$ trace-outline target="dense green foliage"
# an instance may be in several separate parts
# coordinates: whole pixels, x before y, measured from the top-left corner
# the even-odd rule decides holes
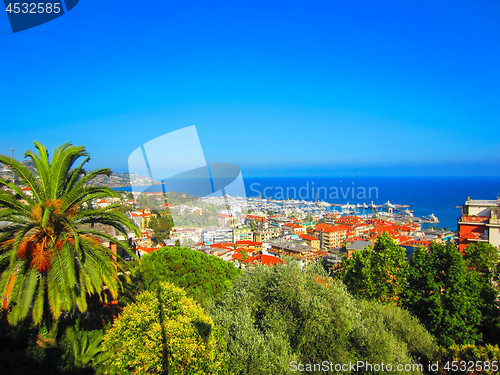
[[[326,359],[331,362],[340,364],[360,360],[376,363],[412,363],[434,351],[433,339],[418,322],[406,312],[397,307],[384,307],[375,302],[358,302],[348,294],[341,282],[329,280],[319,267],[313,266],[306,271],[301,270],[297,263],[293,261],[271,267],[263,266],[252,266],[240,277],[236,279],[221,302],[211,305],[209,311],[215,322],[223,327],[232,369],[237,374],[285,374],[290,372],[292,360],[301,363],[320,363]]]
[[[377,302],[361,300],[358,304],[361,313],[362,331],[356,332],[357,336],[353,335],[358,341],[358,347],[362,348],[366,345],[371,348],[373,353],[379,352],[382,361],[386,353],[390,351],[391,347],[403,346],[413,358],[419,360],[422,364],[433,354],[437,347],[433,336],[429,334],[416,318],[407,311],[396,306],[390,305],[383,305]],[[369,336],[375,336],[370,339]]]
[[[162,248],[145,256],[141,262],[141,271],[144,282],[144,288],[148,290],[155,290],[160,282],[167,281],[172,283],[186,290],[187,295],[193,298],[199,302],[204,303],[211,299],[216,299],[220,298],[230,285],[231,280],[241,272],[231,264],[220,259],[191,249],[174,247],[175,248]]]
[[[479,308],[481,304],[480,295],[480,286],[474,274],[468,270],[460,252],[454,244],[438,244],[432,243],[428,250],[418,249],[413,254],[409,273],[407,294],[405,302],[407,307],[437,339],[439,343],[447,347],[453,344],[472,344],[481,337],[478,328],[481,318],[481,314]]]
[[[498,343],[498,337],[500,337],[500,305],[499,300],[500,292],[498,284],[500,274],[499,251],[493,245],[486,243],[476,243],[468,246],[464,252],[464,259],[467,267],[475,274],[481,289],[480,293],[481,305],[480,310],[482,315],[482,319],[480,327],[484,342],[494,343]]]
[[[112,205],[103,209],[91,209],[92,200],[108,197],[121,197],[118,193],[106,187],[87,186],[89,182],[97,176],[112,174],[108,168],[87,172],[83,168],[89,159],[84,147],[75,147],[68,143],[55,150],[51,160],[43,144],[35,143],[39,155],[31,151],[24,153],[34,165],[36,174],[15,159],[0,155],[0,162],[15,171],[21,184],[29,188],[32,196],[23,191],[20,186],[0,178],[0,186],[7,188],[0,191],[0,220],[9,225],[0,228],[0,297],[9,299],[9,322],[16,323],[30,314],[36,324],[40,324],[42,319],[57,318],[64,311],[70,313],[87,310],[87,297],[94,294],[106,301],[107,295],[101,291],[105,285],[113,298],[117,297],[121,281],[117,278],[115,267],[123,271],[123,263],[113,260],[110,249],[102,245],[100,240],[112,242],[124,247],[129,245],[96,230],[92,226],[97,223],[110,226],[123,235],[136,228],[133,222],[124,215],[116,211]],[[74,168],[75,163],[82,159],[81,163]]]
[[[227,373],[227,367],[226,356],[221,346],[219,330],[214,326],[212,321],[192,299],[186,297],[186,292],[170,283],[160,283],[156,292],[145,291],[137,297],[137,302],[126,307],[105,336],[103,347],[110,357],[107,363],[110,373],[119,374],[212,374]]]
[[[344,257],[342,263],[341,267],[338,273],[346,286],[349,292],[358,297],[370,300],[376,300],[384,304],[393,304],[400,305],[406,286],[406,281],[408,273],[408,264],[405,249],[398,246],[394,241],[387,233],[383,233],[378,239],[372,250],[370,247],[364,250],[354,252],[351,258]]]

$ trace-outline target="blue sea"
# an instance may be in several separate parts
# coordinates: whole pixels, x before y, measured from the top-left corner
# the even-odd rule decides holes
[[[261,196],[267,198],[281,199],[318,200],[339,204],[373,203],[380,205],[388,201],[394,204],[409,205],[415,216],[420,217],[433,214],[439,218],[440,222],[437,226],[457,230],[457,220],[461,212],[456,206],[461,206],[469,196],[473,199],[495,199],[500,196],[500,177],[348,177],[344,178],[338,177],[245,177],[244,181],[247,197]],[[130,192],[130,188],[116,188],[116,190],[126,190]]]

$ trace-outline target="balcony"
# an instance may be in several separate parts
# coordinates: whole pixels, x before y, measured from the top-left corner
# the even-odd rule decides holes
[[[459,219],[459,224],[469,224],[484,225],[490,222],[490,220],[491,220],[489,216],[476,216],[462,215]]]
[[[461,237],[461,240],[466,240],[476,242],[487,242],[489,241],[488,236],[483,233],[479,233],[471,232],[465,236]]]

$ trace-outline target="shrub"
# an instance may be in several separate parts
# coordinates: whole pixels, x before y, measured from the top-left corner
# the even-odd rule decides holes
[[[111,373],[122,374],[156,374],[163,373],[186,374],[217,374],[225,372],[226,365],[224,352],[220,348],[220,334],[218,329],[214,328],[212,321],[196,303],[190,298],[186,297],[185,291],[169,283],[160,283],[156,293],[146,291],[139,295],[136,303],[126,306],[122,314],[115,320],[114,326],[105,334],[103,347],[110,357],[107,363]]]

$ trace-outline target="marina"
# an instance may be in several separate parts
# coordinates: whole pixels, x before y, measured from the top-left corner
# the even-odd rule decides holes
[[[394,204],[389,201],[379,204],[372,201],[368,204],[366,202],[354,204],[347,203],[330,203],[323,201],[310,201],[294,199],[268,199],[260,197],[249,198],[225,196],[200,198],[206,203],[219,206],[236,207],[237,209],[227,208],[227,214],[240,214],[247,213],[257,215],[279,215],[287,217],[293,216],[306,218],[309,217],[316,219],[321,218],[327,214],[338,214],[342,216],[354,215],[363,218],[382,218],[388,220],[404,223],[435,224],[439,224],[439,219],[433,213],[420,217],[415,216],[409,205],[403,204]]]

